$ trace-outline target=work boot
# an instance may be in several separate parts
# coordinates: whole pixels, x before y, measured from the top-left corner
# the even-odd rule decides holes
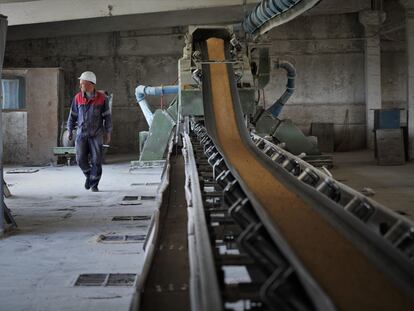
[[[89,178],[86,178],[84,186],[86,190],[88,190],[92,187],[90,187],[90,183]]]
[[[99,190],[97,186],[93,186],[91,189],[92,192],[99,192]]]

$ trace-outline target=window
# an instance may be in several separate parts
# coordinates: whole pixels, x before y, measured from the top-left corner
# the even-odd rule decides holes
[[[25,109],[25,81],[23,77],[6,77],[1,80],[2,84],[2,109],[10,110],[14,110]]]

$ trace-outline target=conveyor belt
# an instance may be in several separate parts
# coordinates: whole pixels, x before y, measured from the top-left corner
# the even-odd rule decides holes
[[[161,215],[159,239],[156,243],[156,248],[154,257],[152,260],[148,275],[145,282],[145,286],[142,290],[141,303],[139,310],[145,311],[149,310],[153,311],[175,309],[171,304],[173,301],[183,311],[190,310],[190,302],[188,290],[189,271],[188,262],[187,235],[187,214],[185,197],[184,192],[184,163],[182,155],[178,154],[170,157],[171,170],[170,175],[170,182],[163,199],[163,206],[161,209]]]
[[[208,96],[204,96],[207,129],[226,160],[237,173],[253,197],[264,209],[300,261],[331,299],[339,310],[414,310],[414,302],[406,288],[402,290],[400,284],[370,259],[357,243],[351,242],[347,236],[301,197],[296,194],[265,167],[263,163],[242,138],[241,128],[234,106],[238,99],[234,95],[235,85],[231,65],[223,63],[227,57],[224,39],[211,38],[206,41],[204,53],[212,63],[203,67],[204,83],[202,92],[209,92]]]

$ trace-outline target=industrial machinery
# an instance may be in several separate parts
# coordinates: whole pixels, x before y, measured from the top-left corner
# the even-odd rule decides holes
[[[152,124],[141,154],[141,160],[160,160],[164,166],[163,178],[159,187],[158,204],[145,245],[146,260],[131,310],[164,310],[174,307],[183,310],[414,310],[414,225],[406,219],[334,179],[284,148],[283,141],[274,141],[279,124],[270,132],[257,130],[266,117],[273,123],[281,123],[274,118],[283,103],[283,99],[267,112],[258,110],[254,101],[256,87],[249,60],[231,27],[205,26],[190,27],[182,57],[179,62],[179,83],[178,88],[148,89],[148,93],[177,92],[177,97],[167,109],[146,115],[147,121],[152,119]],[[246,28],[259,33],[267,26],[288,20],[318,2],[297,0],[281,1],[263,1],[246,20]],[[146,106],[141,95],[139,102],[145,114]],[[271,17],[268,10],[280,10]],[[146,93],[143,86],[137,94]],[[165,135],[156,131],[161,128]]]
[[[204,114],[201,86],[201,68],[202,64],[199,51],[194,49],[193,40],[203,32],[209,32],[213,27],[190,27],[186,39],[186,45],[184,49],[183,56],[179,61],[179,86],[163,86],[155,87],[140,85],[136,88],[135,96],[149,127],[149,132],[139,132],[140,161],[134,161],[132,165],[145,166],[150,166],[164,163],[169,136],[171,135],[173,127],[179,123],[186,117],[203,118]],[[231,35],[230,43],[234,48],[231,61],[234,67],[242,109],[248,127],[259,135],[268,137],[277,144],[283,143],[284,148],[295,155],[307,156],[307,159],[321,159],[321,154],[316,143],[306,137],[300,129],[289,119],[282,119],[278,117],[284,106],[293,93],[295,88],[296,71],[292,63],[282,60],[278,60],[275,65],[277,69],[281,68],[287,70],[287,83],[286,90],[274,104],[266,110],[254,99],[258,89],[263,89],[269,79],[270,69],[268,49],[264,48],[260,49],[261,55],[259,65],[259,71],[255,73],[251,70],[249,50],[244,50],[229,26],[228,31]],[[152,113],[146,100],[145,96],[160,96],[170,94],[179,94],[170,103],[168,109],[159,109]],[[263,75],[268,79],[262,79]]]
[[[214,31],[215,27],[194,27],[190,26],[188,34],[186,36],[186,45],[183,51],[183,56],[179,61],[178,65],[179,73],[179,86],[165,86],[155,87],[139,85],[136,89],[135,95],[143,113],[149,126],[149,133],[140,132],[140,157],[138,162],[133,162],[134,165],[145,166],[157,163],[162,163],[166,156],[165,152],[168,145],[168,139],[173,132],[173,127],[183,122],[186,117],[203,118],[204,116],[203,98],[201,86],[201,68],[202,64],[200,52],[193,45],[193,41],[197,40],[197,36],[202,36],[206,33]],[[231,27],[224,27],[232,37],[231,44],[236,47],[232,62],[234,64],[239,86],[239,94],[244,115],[248,116],[252,116],[256,110],[254,81],[251,71],[248,57],[241,52],[241,47],[234,34]],[[166,94],[177,94],[177,98],[171,101],[167,109],[163,110],[159,109],[152,113],[145,99],[147,95],[159,96]]]

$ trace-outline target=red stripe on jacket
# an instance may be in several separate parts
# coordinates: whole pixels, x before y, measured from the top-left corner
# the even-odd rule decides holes
[[[87,99],[87,98],[83,96],[82,92],[78,92],[75,96],[76,104],[79,105],[84,105],[88,104],[97,105],[104,105],[105,101],[105,96],[100,92],[96,91],[94,97]]]

